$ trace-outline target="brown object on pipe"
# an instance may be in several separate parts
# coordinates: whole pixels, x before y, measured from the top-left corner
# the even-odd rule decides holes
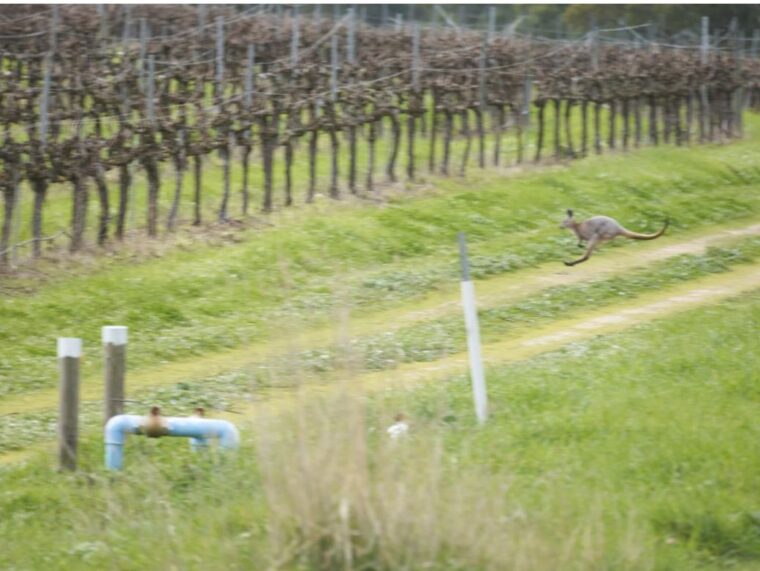
[[[152,406],[148,415],[141,426],[141,431],[146,437],[157,438],[168,434],[168,427],[165,420],[161,415],[160,407],[156,406]]]

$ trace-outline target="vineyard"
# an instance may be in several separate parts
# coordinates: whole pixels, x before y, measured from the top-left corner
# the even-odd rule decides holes
[[[313,202],[318,193],[337,199],[346,194],[370,195],[383,184],[418,180],[426,174],[463,175],[469,167],[502,166],[573,158],[648,145],[683,145],[721,141],[742,135],[742,109],[760,103],[760,66],[755,39],[750,48],[734,37],[718,46],[705,42],[695,46],[603,41],[599,30],[592,30],[583,42],[571,42],[419,24],[368,25],[352,13],[326,15],[309,8],[272,14],[254,6],[83,6],[6,6],[0,26],[0,120],[3,126],[0,183],[4,203],[0,255],[0,267],[12,266],[23,244],[38,258],[46,241],[65,233],[71,252],[125,238],[137,210],[149,237],[176,230],[180,224],[202,225],[210,219],[222,223],[299,202]],[[68,228],[50,227],[44,214],[54,195],[70,212]],[[208,210],[203,177],[219,187],[213,211]],[[192,215],[183,218],[180,208],[186,187],[191,190]],[[23,204],[31,204],[28,237],[21,235]],[[97,203],[97,217],[88,222],[92,192]]]

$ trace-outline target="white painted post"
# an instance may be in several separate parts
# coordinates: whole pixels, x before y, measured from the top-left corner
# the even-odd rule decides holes
[[[124,326],[104,326],[102,330],[102,339],[104,350],[104,423],[112,417],[124,413],[126,356],[128,328]]]
[[[57,352],[60,378],[59,391],[59,408],[58,429],[59,451],[59,466],[61,470],[76,471],[77,463],[78,422],[79,384],[79,369],[82,347],[81,338],[57,338]]]
[[[461,231],[458,236],[462,274],[461,289],[467,336],[470,370],[476,416],[479,423],[483,424],[487,419],[487,393],[481,354],[481,347],[475,297],[474,286],[470,278],[465,234]]]

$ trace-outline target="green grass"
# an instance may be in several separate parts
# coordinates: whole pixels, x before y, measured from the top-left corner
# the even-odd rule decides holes
[[[245,437],[242,451],[234,458],[193,456],[179,440],[129,440],[126,473],[110,476],[101,471],[102,444],[99,438],[85,438],[79,475],[52,474],[48,457],[39,456],[23,467],[2,468],[0,567],[24,569],[181,568],[267,569],[279,560],[281,569],[619,569],[756,569],[760,562],[760,524],[757,517],[760,476],[760,431],[756,422],[760,393],[756,372],[760,366],[760,298],[756,292],[720,305],[698,309],[621,333],[573,344],[557,352],[487,371],[491,416],[484,428],[474,422],[469,384],[465,378],[403,393],[390,393],[356,401],[346,396],[310,406],[281,420],[256,419],[256,430]],[[383,434],[392,413],[405,410],[413,427],[409,441],[392,446]]]
[[[284,213],[274,229],[240,234],[242,242],[211,246],[187,241],[158,254],[158,258],[133,257],[127,252],[72,264],[39,266],[50,277],[10,280],[1,285],[7,293],[0,302],[0,341],[4,348],[0,369],[0,394],[11,394],[52,385],[56,375],[51,356],[56,336],[82,336],[86,347],[97,347],[102,324],[126,324],[131,330],[130,367],[139,368],[268,338],[279,319],[297,319],[303,325],[330,318],[336,280],[344,283],[357,310],[411,300],[456,278],[455,234],[460,230],[468,233],[477,276],[507,272],[572,255],[568,236],[558,231],[557,222],[566,207],[575,207],[579,216],[602,212],[619,218],[627,226],[641,231],[655,229],[666,215],[671,215],[673,233],[756,217],[760,212],[758,153],[758,117],[747,119],[748,139],[726,146],[648,149],[626,155],[594,157],[549,171],[507,175],[475,172],[467,179],[436,179],[436,189],[420,197],[400,196],[383,206],[358,208],[351,204]],[[96,359],[85,359],[84,375],[95,375],[99,365]]]
[[[484,308],[479,311],[482,338],[485,343],[515,335],[560,317],[570,318],[584,310],[601,308],[622,300],[631,300],[644,293],[666,288],[707,275],[725,272],[741,264],[756,261],[760,256],[760,238],[747,238],[729,246],[709,249],[704,255],[684,255],[613,277],[580,284],[548,288],[515,303]],[[198,406],[219,410],[232,408],[262,389],[286,386],[292,379],[280,379],[278,372],[286,368],[296,368],[302,372],[301,383],[306,378],[328,382],[339,368],[343,350],[338,344],[272,356],[265,360],[249,362],[243,369],[234,369],[223,374],[183,380],[173,385],[130,392],[125,412],[139,414],[155,403],[162,403],[168,414],[181,414]],[[433,361],[467,349],[461,315],[452,315],[424,321],[395,331],[352,338],[351,351],[355,354],[354,365],[357,371],[391,370],[401,364]],[[38,441],[52,440],[55,436],[57,412],[51,411],[0,416],[0,452],[21,449]],[[80,421],[83,429],[95,429],[100,426],[102,409],[101,402],[89,402],[80,408]]]
[[[631,331],[568,346],[565,350],[487,372],[492,411],[489,424],[475,435],[472,431],[470,389],[465,378],[443,387],[418,390],[405,405],[422,424],[434,425],[446,417],[452,428],[446,446],[461,465],[486,464],[495,471],[518,470],[515,494],[529,494],[525,509],[541,509],[545,502],[569,497],[579,509],[588,509],[587,501],[599,494],[604,497],[605,511],[645,513],[650,533],[663,559],[657,569],[716,568],[750,560],[760,566],[760,523],[757,518],[760,450],[758,424],[754,421],[760,404],[760,386],[757,379],[760,343],[756,334],[760,318],[760,298],[757,292],[726,304],[692,311],[662,322],[639,326]]]
[[[262,406],[245,436],[241,453],[232,457],[191,455],[182,439],[129,439],[125,474],[104,473],[97,402],[84,407],[80,473],[54,474],[53,458],[42,452],[23,465],[0,467],[0,569],[140,569],[147,568],[332,570],[336,569],[545,570],[704,570],[760,568],[758,383],[760,294],[756,293],[487,371],[492,416],[483,428],[474,423],[468,379],[461,377],[409,391],[356,396],[349,389],[272,418]],[[566,207],[574,207],[580,216],[602,213],[615,216],[633,230],[652,231],[670,214],[673,234],[710,230],[717,224],[755,223],[760,215],[759,118],[748,117],[748,139],[725,146],[649,149],[627,155],[596,157],[539,173],[474,173],[467,179],[435,180],[435,187],[417,196],[397,195],[378,207],[346,203],[278,213],[271,229],[238,233],[214,246],[179,237],[173,246],[146,248],[156,259],[127,250],[107,256],[39,265],[42,281],[23,275],[0,283],[0,396],[55,385],[54,337],[70,335],[85,339],[84,377],[99,377],[99,327],[116,323],[130,326],[129,371],[250,342],[330,321],[345,304],[358,313],[412,305],[420,296],[457,281],[456,231],[467,231],[475,277],[495,276],[576,255],[573,238],[556,227]],[[461,318],[443,316],[383,335],[359,338],[343,360],[328,346],[252,364],[248,369],[129,394],[136,412],[152,401],[177,412],[199,402],[221,408],[269,382],[275,370],[280,386],[296,385],[303,372],[350,378],[347,362],[378,371],[463,350]],[[697,255],[680,256],[585,283],[550,288],[512,303],[485,308],[480,313],[484,341],[494,341],[536,325],[755,261],[760,252],[757,238],[744,238]],[[54,413],[3,416],[0,435],[3,449],[46,438],[53,430]],[[410,415],[413,435],[404,443],[390,443],[383,432],[397,410]],[[615,256],[610,246],[594,256]]]

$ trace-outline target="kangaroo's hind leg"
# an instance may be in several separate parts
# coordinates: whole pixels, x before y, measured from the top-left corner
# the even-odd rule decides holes
[[[596,234],[589,239],[586,251],[582,257],[576,260],[570,262],[566,261],[563,263],[567,266],[573,266],[577,264],[581,263],[587,260],[590,256],[595,248],[599,243],[599,239]]]

